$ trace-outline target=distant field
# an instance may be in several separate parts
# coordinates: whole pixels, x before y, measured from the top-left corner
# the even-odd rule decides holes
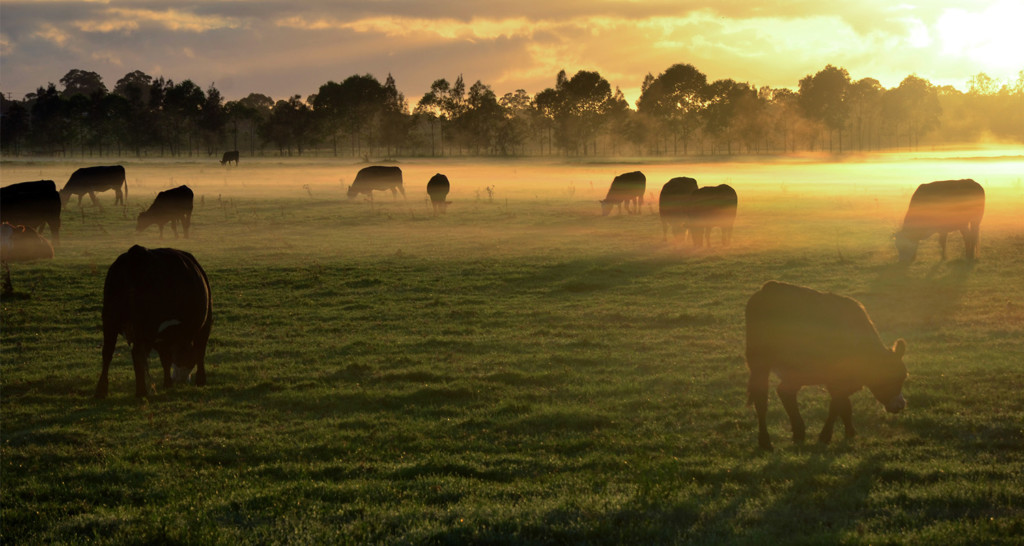
[[[346,200],[344,191],[362,165],[336,159],[247,159],[234,169],[211,160],[127,160],[129,211],[116,209],[112,192],[98,195],[103,207],[65,210],[62,244],[52,262],[11,265],[15,294],[0,304],[0,543],[66,543],[721,543],[1017,543],[1024,529],[1024,158],[923,155],[857,157],[837,164],[797,158],[772,162],[633,163],[440,160],[403,160],[407,197]],[[853,296],[863,302],[887,345],[900,336],[907,341],[907,411],[891,416],[865,391],[852,397],[858,437],[847,442],[839,430],[831,446],[791,444],[785,413],[773,392],[768,405],[774,453],[758,451],[754,410],[746,407],[743,314],[746,299],[770,278]],[[215,320],[207,358],[209,386],[162,390],[147,400],[136,400],[128,346],[120,339],[106,401],[92,399],[100,367],[102,284],[108,265],[131,245],[180,247],[193,253],[210,274]],[[974,177],[988,192],[978,262],[965,263],[960,235],[950,235],[950,261],[940,262],[936,238],[925,241],[914,266],[898,268],[892,240],[915,186],[926,181]],[[670,177],[693,176],[703,185],[730,183],[740,195],[733,245],[700,250],[662,239],[656,194]],[[161,189],[188,184],[197,194],[191,240],[134,233],[134,217]],[[649,186],[643,214],[601,217],[599,204],[614,174],[644,170]],[[0,183],[52,178],[60,188],[76,167],[117,162],[106,158],[92,162],[2,161]],[[447,216],[432,217],[424,186],[434,172],[447,173],[453,187]],[[827,415],[827,393],[807,387],[799,400],[812,439]]]

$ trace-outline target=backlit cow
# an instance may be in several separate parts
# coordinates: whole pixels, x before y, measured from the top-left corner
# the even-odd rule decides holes
[[[59,244],[59,235],[61,224],[61,211],[62,207],[61,198],[52,179],[17,183],[0,188],[0,221],[9,223],[13,225],[23,225],[40,232],[44,224],[48,226],[54,244]]]
[[[157,352],[162,363],[165,388],[186,381],[195,367],[195,385],[203,386],[206,382],[205,352],[212,324],[212,311],[210,287],[204,270],[190,253],[170,248],[150,249],[135,245],[117,258],[108,270],[104,286],[102,315],[103,337],[101,373],[96,391],[96,398],[105,398],[108,392],[108,372],[119,334],[123,335],[130,346],[135,375],[136,397],[147,395],[148,355],[153,349]]]
[[[347,196],[350,200],[360,194],[367,194],[373,202],[373,191],[386,191],[390,190],[396,199],[399,191],[405,197],[401,168],[393,166],[369,166],[360,170],[352,184],[347,187]]]
[[[127,194],[127,185],[124,167],[119,165],[114,166],[101,166],[80,168],[73,173],[64,187],[60,191],[62,205],[66,207],[72,195],[78,195],[78,205],[81,206],[82,197],[88,194],[94,205],[100,206],[94,193],[115,190],[115,205],[124,205]],[[125,189],[122,194],[122,185]]]
[[[646,177],[641,171],[635,171],[618,175],[613,179],[605,199],[600,201],[602,208],[602,215],[606,217],[617,204],[620,215],[622,211],[622,203],[626,204],[627,213],[634,214],[640,214],[646,187]],[[633,204],[633,210],[630,209]]]
[[[43,259],[52,259],[54,255],[53,247],[45,238],[30,227],[19,225],[15,226],[5,222],[0,225],[0,268],[2,268],[2,295],[13,295],[13,287],[10,276],[9,263],[26,262]]]
[[[446,206],[451,202],[445,201],[450,189],[450,184],[448,179],[444,174],[437,173],[427,182],[426,190],[430,198],[433,208],[434,215],[446,212]]]
[[[183,230],[184,237],[188,239],[193,207],[194,193],[188,186],[183,185],[175,188],[159,192],[148,210],[141,212],[138,216],[136,233],[140,233],[151,225],[158,224],[161,240],[163,236],[164,224],[169,222],[176,238],[178,234],[176,224],[180,223]]]
[[[685,241],[688,206],[692,194],[699,188],[695,179],[686,177],[678,177],[670,180],[662,187],[659,197],[659,212],[663,233],[663,240],[667,241],[667,234],[670,227],[675,237],[683,236]]]
[[[894,236],[900,263],[914,262],[919,242],[935,233],[939,234],[942,260],[946,260],[946,245],[949,232],[959,230],[964,240],[966,260],[974,260],[976,256],[980,232],[980,222],[984,213],[985,199],[984,189],[973,179],[939,181],[920,185],[913,194],[901,230]]]
[[[238,166],[239,160],[239,151],[228,151],[224,153],[220,162],[221,165],[225,165],[233,161],[235,164],[235,166]]]
[[[865,385],[890,413],[898,413],[907,405],[901,393],[907,372],[902,360],[906,345],[902,339],[897,340],[891,349],[882,344],[874,325],[861,304],[854,299],[781,282],[769,281],[749,299],[746,309],[746,359],[749,370],[748,402],[756,407],[759,431],[758,440],[762,449],[772,449],[766,422],[769,376],[772,371],[781,380],[776,390],[790,419],[794,442],[804,441],[805,425],[797,406],[797,393],[803,385],[824,385],[831,396],[828,416],[818,441],[826,444],[831,440],[835,419],[843,420],[847,439],[855,436],[850,396]]]
[[[721,230],[723,245],[729,245],[736,215],[738,200],[735,190],[726,184],[715,186],[707,186],[699,188],[691,194],[687,214],[687,225],[693,239],[694,246],[701,247],[706,243],[710,247],[710,237],[712,228],[717,227]]]

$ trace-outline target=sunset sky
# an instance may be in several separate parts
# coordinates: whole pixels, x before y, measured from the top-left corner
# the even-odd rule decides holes
[[[617,1],[583,0],[492,2],[389,0],[354,2],[287,0],[198,0],[189,2],[134,0],[64,2],[4,0],[0,6],[0,91],[16,100],[61,77],[74,68],[98,72],[110,90],[124,74],[136,70],[177,81],[189,79],[204,88],[213,83],[229,101],[257,91],[278,100],[296,94],[307,97],[329,80],[340,81],[353,74],[371,73],[383,82],[390,72],[413,108],[435,79],[463,76],[468,85],[479,79],[499,95],[522,88],[532,95],[554,84],[557,71],[597,70],[634,105],[645,74],[656,75],[675,63],[691,63],[711,79],[730,78],[760,86],[797,88],[799,79],[830,64],[846,68],[854,80],[870,76],[893,88],[909,74],[965,90],[970,77],[983,71],[1000,82],[1016,80],[1024,65],[1024,0],[863,0],[842,2],[829,0],[697,0]]]

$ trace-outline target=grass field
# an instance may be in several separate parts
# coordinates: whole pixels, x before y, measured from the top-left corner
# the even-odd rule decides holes
[[[375,204],[343,197],[360,165],[334,159],[244,160],[239,168],[221,168],[216,161],[127,161],[130,212],[114,208],[112,192],[99,195],[104,210],[69,208],[54,261],[11,265],[16,296],[3,299],[0,392],[0,540],[5,544],[98,542],[159,544],[332,543],[937,544],[1020,543],[1024,522],[1024,158],[921,156],[862,157],[841,162],[596,163],[404,161],[407,199],[377,193]],[[891,416],[864,390],[853,397],[857,439],[796,446],[789,441],[788,421],[774,392],[768,406],[775,452],[758,451],[754,410],[746,407],[743,308],[748,297],[770,278],[853,296],[863,302],[886,344],[907,339],[907,411]],[[136,400],[129,351],[120,339],[107,400],[92,399],[100,367],[102,285],[108,264],[133,244],[189,249],[206,268],[213,289],[214,326],[207,358],[209,386],[163,390]],[[892,240],[914,188],[925,181],[971,177],[984,185],[988,199],[978,262],[965,263],[959,234],[950,236],[950,261],[940,262],[936,238],[924,242],[915,265],[898,268]],[[666,179],[693,175],[703,185],[729,183],[739,192],[739,213],[731,247],[699,250],[662,240],[655,197]],[[157,191],[186,183],[197,193],[192,239],[158,239],[155,229],[135,235],[133,218]],[[644,214],[601,217],[598,203],[615,173],[641,169],[649,180]],[[61,185],[81,162],[4,161],[2,184],[49,177]],[[453,181],[448,215],[432,217],[424,184],[438,170]],[[807,387],[799,400],[812,439],[828,413],[826,392]]]

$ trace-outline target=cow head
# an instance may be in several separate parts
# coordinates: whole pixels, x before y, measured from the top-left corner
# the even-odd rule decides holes
[[[903,230],[894,235],[895,245],[897,249],[900,263],[909,264],[915,260],[918,246],[918,241],[911,239]]]
[[[610,214],[615,204],[607,200],[602,200],[600,201],[602,212],[602,216],[606,216]]]
[[[903,339],[898,339],[894,344],[891,350],[886,352],[879,366],[879,372],[867,386],[879,402],[883,404],[889,413],[900,413],[906,406],[906,401],[902,394],[902,387],[907,376],[906,368],[902,360],[907,345]]]
[[[141,211],[138,216],[137,219],[136,233],[140,233],[155,222],[151,217],[150,211]]]
[[[357,196],[359,192],[352,186],[354,185],[351,185],[347,186],[347,197],[348,199],[352,199],[356,197]]]

